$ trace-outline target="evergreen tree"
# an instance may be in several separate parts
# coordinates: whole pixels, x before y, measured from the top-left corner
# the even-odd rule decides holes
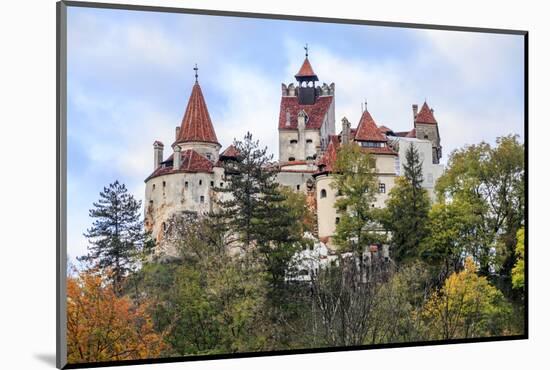
[[[392,257],[397,263],[411,258],[417,257],[419,253],[419,246],[421,242],[427,234],[427,223],[428,213],[430,209],[430,201],[426,190],[422,188],[423,175],[422,174],[422,165],[417,148],[412,143],[406,151],[406,162],[404,165],[404,176],[397,179],[396,184],[390,192],[387,203],[386,216],[384,222],[385,226],[392,234],[391,244],[392,250]]]
[[[145,243],[145,235],[142,228],[143,224],[140,220],[140,214],[141,201],[136,200],[128,191],[124,184],[120,184],[118,180],[102,190],[98,201],[93,203],[94,208],[89,210],[89,216],[94,219],[92,226],[84,235],[89,240],[88,255],[79,257],[78,260],[92,263],[93,267],[108,271],[116,293],[121,295],[122,281],[127,273],[138,260]]]
[[[243,141],[235,140],[233,144],[239,154],[236,160],[223,162],[227,185],[222,188],[215,188],[216,192],[228,195],[217,201],[218,210],[212,217],[217,219],[218,227],[223,228],[226,234],[233,236],[233,241],[248,251],[258,251],[263,255],[274,284],[283,281],[285,268],[294,252],[299,246],[303,236],[296,227],[298,220],[296,215],[285,201],[286,197],[275,181],[276,169],[271,162],[273,156],[267,154],[267,147],[260,149],[258,140],[253,140],[251,133],[247,133]]]

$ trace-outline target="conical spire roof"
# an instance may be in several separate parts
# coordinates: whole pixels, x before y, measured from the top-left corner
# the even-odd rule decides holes
[[[434,116],[432,111],[429,107],[425,101],[416,117],[415,118],[415,123],[420,123],[437,124],[437,122]]]
[[[294,76],[298,79],[309,79],[318,81],[318,78],[313,69],[311,65],[307,56],[306,57],[300,69],[296,75]]]
[[[177,138],[176,143],[189,142],[207,142],[219,144],[207,107],[201,88],[198,82],[195,82],[187,106],[184,116],[182,120],[181,127]]]
[[[372,141],[383,142],[387,141],[386,137],[381,133],[372,117],[366,108],[363,112],[356,131],[355,138],[356,141]]]

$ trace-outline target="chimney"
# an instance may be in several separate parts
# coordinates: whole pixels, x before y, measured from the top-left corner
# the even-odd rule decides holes
[[[418,106],[417,104],[413,104],[412,106],[413,114],[413,119],[415,120],[418,113]]]
[[[174,170],[178,170],[180,169],[181,161],[181,156],[180,151],[181,153],[181,149],[178,144],[174,148],[173,167]]]
[[[287,107],[285,115],[286,114],[285,120],[286,118],[285,124],[288,128],[291,124],[291,117],[289,109]]]
[[[164,146],[162,142],[158,141],[153,142],[154,152],[154,168],[155,170],[160,167],[161,164],[163,160],[163,150]]]
[[[176,126],[175,131],[175,140],[177,141],[179,136],[180,128],[180,126]]]
[[[305,111],[303,110],[301,110],[298,114],[298,129],[299,131],[303,131],[305,128],[307,120],[307,115]]]
[[[342,132],[341,141],[343,145],[345,145],[349,143],[350,137],[350,123],[345,116],[342,120]]]

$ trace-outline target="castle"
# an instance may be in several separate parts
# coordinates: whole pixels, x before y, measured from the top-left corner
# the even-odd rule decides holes
[[[276,182],[307,194],[308,203],[314,209],[317,222],[316,237],[330,248],[339,218],[334,204],[338,195],[331,185],[333,178],[333,168],[339,146],[353,142],[374,157],[379,185],[377,197],[373,207],[383,207],[397,176],[402,173],[406,150],[411,145],[415,145],[423,163],[424,187],[433,198],[435,181],[443,173],[443,166],[439,163],[442,156],[442,150],[438,124],[433,111],[425,101],[419,110],[417,104],[412,105],[412,129],[405,131],[395,131],[385,126],[377,124],[365,105],[360,119],[355,129],[346,118],[342,118],[342,131],[337,135],[335,131],[335,83],[316,85],[319,80],[313,69],[306,49],[305,59],[295,78],[297,83],[281,84],[282,93],[278,120],[279,152]],[[232,144],[222,151],[198,79],[197,70],[195,66],[195,82],[181,124],[175,128],[175,139],[171,147],[172,153],[164,159],[164,145],[159,141],[154,141],[154,170],[145,180],[145,227],[161,245],[168,227],[167,222],[171,216],[186,211],[201,213],[212,211],[217,193],[212,189],[224,186],[223,162],[235,159],[238,154]],[[172,253],[165,246],[164,253]]]

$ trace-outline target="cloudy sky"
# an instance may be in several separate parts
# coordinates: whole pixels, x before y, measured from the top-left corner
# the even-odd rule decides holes
[[[68,7],[68,253],[70,259],[86,253],[86,241],[81,234],[92,224],[87,214],[103,187],[117,179],[125,184],[138,199],[143,199],[145,178],[151,173],[153,164],[153,140],[165,142],[165,157],[174,138],[175,127],[180,125],[194,79],[193,64],[199,65],[199,79],[219,141],[225,147],[249,131],[277,157],[278,153],[277,128],[281,82],[291,83],[303,60],[305,42],[310,46],[310,61],[321,82],[336,83],[336,130],[340,130],[339,122],[344,115],[356,126],[361,112],[361,103],[367,99],[369,110],[377,123],[401,132],[412,128],[412,104],[426,101],[434,109],[439,125],[445,159],[453,149],[484,140],[493,143],[496,137],[513,133],[523,138],[524,92],[523,36],[286,21]]]

